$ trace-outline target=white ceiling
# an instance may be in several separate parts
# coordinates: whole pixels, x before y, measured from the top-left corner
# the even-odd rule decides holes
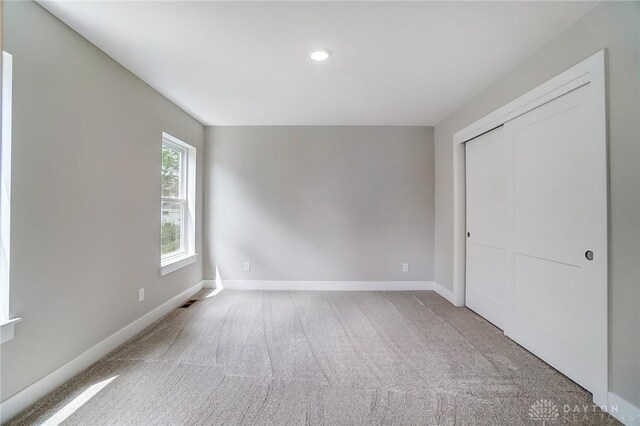
[[[72,1],[52,0],[39,3],[112,57],[203,123],[209,125],[434,125],[576,21],[596,4],[587,2],[303,2]],[[324,46],[334,53],[326,63],[314,63],[308,59],[308,50]]]

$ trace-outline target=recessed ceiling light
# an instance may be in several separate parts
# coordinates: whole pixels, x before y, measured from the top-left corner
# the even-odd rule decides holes
[[[315,49],[311,51],[309,55],[312,60],[319,62],[325,61],[330,57],[331,53],[328,49],[320,48],[319,49]]]

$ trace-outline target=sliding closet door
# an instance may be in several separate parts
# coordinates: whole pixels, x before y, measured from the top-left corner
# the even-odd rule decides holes
[[[513,225],[507,264],[509,280],[513,287],[510,315],[504,329],[507,335],[588,390],[602,389],[602,372],[606,370],[606,355],[601,350],[606,334],[607,319],[606,308],[607,293],[606,150],[603,113],[595,99],[588,84],[504,124],[504,133],[510,156],[512,221]]]
[[[506,197],[508,160],[502,127],[501,127],[465,143],[466,163],[467,246],[466,255],[466,293],[465,297],[467,306],[499,327],[504,328],[508,289],[506,277],[506,238],[507,212]]]

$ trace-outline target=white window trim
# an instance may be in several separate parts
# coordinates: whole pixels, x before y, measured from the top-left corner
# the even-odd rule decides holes
[[[180,256],[176,256],[166,259],[161,265],[161,276],[163,276],[187,266],[196,262],[198,257],[197,252],[192,254],[184,254]]]
[[[181,237],[184,238],[184,250],[174,255],[164,258],[161,257],[161,275],[163,276],[196,262],[198,254],[195,251],[195,227],[196,219],[195,208],[196,186],[196,148],[164,132],[162,134],[162,144],[176,147],[185,151],[186,156],[183,156],[183,166],[186,170],[185,175],[187,179],[183,179],[183,193],[187,195],[184,204],[184,212],[185,231]],[[178,201],[168,198],[166,199],[161,197],[161,201]]]
[[[14,339],[15,334],[15,330],[14,325],[23,320],[20,318],[15,318],[9,320],[3,321],[0,325],[0,344],[7,342]]]
[[[16,323],[20,322],[21,318],[10,318],[10,227],[11,178],[11,139],[12,131],[11,127],[12,119],[12,54],[2,51],[2,134],[0,174],[1,195],[0,210],[0,325],[0,344],[14,339],[14,327]]]

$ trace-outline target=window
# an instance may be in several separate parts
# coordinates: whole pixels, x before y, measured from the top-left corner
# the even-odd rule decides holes
[[[161,252],[163,258],[168,258],[185,253],[184,231],[183,227],[186,222],[187,199],[186,194],[186,180],[183,175],[185,169],[186,149],[166,142],[162,145],[162,218],[161,235],[162,239]]]
[[[2,55],[2,83],[1,116],[2,134],[0,169],[0,185],[1,189],[0,200],[0,343],[12,340],[14,336],[14,326],[21,318],[11,318],[9,302],[10,285],[9,281],[10,275],[10,214],[11,192],[11,150],[12,98],[12,56],[3,50]]]
[[[195,148],[163,132],[162,147],[161,180],[161,251],[162,276],[196,261],[195,246],[195,158],[196,152]]]

